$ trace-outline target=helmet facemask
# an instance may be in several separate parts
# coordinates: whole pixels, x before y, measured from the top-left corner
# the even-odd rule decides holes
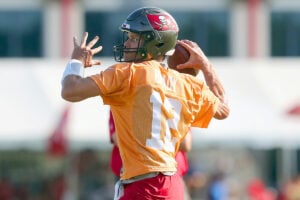
[[[116,61],[119,62],[136,62],[145,60],[147,56],[146,50],[142,44],[142,38],[144,38],[143,34],[140,33],[139,36],[138,47],[136,48],[126,48],[124,44],[125,42],[128,38],[127,33],[128,35],[128,31],[123,31],[123,35],[122,44],[121,44],[114,46],[114,56]],[[135,53],[135,56],[131,59],[125,59],[124,54],[125,53]]]

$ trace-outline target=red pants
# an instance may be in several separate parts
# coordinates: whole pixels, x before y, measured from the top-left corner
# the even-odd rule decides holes
[[[124,195],[119,199],[122,200],[183,200],[184,198],[184,188],[183,184],[182,179],[177,173],[175,175],[169,176],[164,175],[160,173],[155,177],[145,179],[128,184],[124,184]]]

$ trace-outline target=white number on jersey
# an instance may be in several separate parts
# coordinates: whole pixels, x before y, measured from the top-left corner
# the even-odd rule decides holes
[[[146,146],[161,150],[165,150],[169,152],[174,152],[175,150],[175,145],[177,141],[178,143],[178,138],[172,137],[174,138],[172,138],[170,130],[171,129],[177,130],[179,120],[182,106],[178,100],[171,98],[166,98],[163,104],[162,101],[161,97],[158,92],[153,92],[150,98],[150,101],[153,105],[153,109],[152,114],[153,112],[152,121],[152,126],[151,139],[147,139],[146,144]],[[166,120],[163,121],[163,124],[165,124],[165,128],[166,132],[165,131],[164,137],[161,137],[161,127],[162,121],[161,123],[162,117],[162,107],[164,108],[170,117]]]

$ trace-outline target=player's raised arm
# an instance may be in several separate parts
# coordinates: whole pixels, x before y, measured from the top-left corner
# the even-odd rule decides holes
[[[97,85],[92,79],[88,78],[84,78],[84,68],[93,66],[94,65],[98,65],[102,63],[98,60],[93,60],[93,56],[98,53],[102,50],[102,46],[94,48],[93,47],[97,42],[100,38],[97,36],[93,38],[88,44],[86,44],[88,36],[87,31],[84,35],[80,44],[78,43],[77,38],[73,37],[74,47],[72,54],[71,59],[68,63],[62,77],[62,86],[61,95],[63,99],[73,102],[80,101],[87,98],[95,96],[100,95],[100,91]]]
[[[225,95],[225,91],[222,84],[213,67],[209,60],[198,45],[194,42],[187,40],[178,41],[178,43],[182,45],[184,47],[189,51],[190,55],[188,62],[185,63],[177,66],[177,68],[181,69],[188,68],[193,68],[201,70],[204,76],[206,83],[209,87],[212,92],[219,98],[221,102],[214,116],[214,118],[219,119],[223,119],[227,118],[230,112],[230,111]]]

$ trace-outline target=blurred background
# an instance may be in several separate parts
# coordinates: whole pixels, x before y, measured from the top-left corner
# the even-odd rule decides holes
[[[86,74],[96,73],[114,63],[113,59],[112,46],[121,42],[121,32],[117,29],[130,12],[142,6],[154,6],[163,8],[174,16],[180,28],[179,39],[188,39],[196,41],[211,60],[224,84],[231,109],[231,115],[226,121],[212,121],[208,129],[192,129],[193,144],[192,151],[188,153],[189,161],[189,173],[184,177],[192,199],[207,199],[212,183],[217,182],[222,190],[227,190],[226,197],[215,199],[300,199],[300,61],[300,0],[212,0],[208,1],[194,0],[21,0],[0,0],[0,190],[0,200],[47,200],[99,200],[113,199],[114,177],[109,168],[110,153],[112,146],[109,141],[108,124],[109,108],[103,104],[99,97],[73,104],[69,104],[60,98],[60,82],[62,73],[72,51],[72,36],[81,37],[84,31],[88,31],[91,38],[96,35],[100,36],[99,45],[103,45],[103,50],[99,57],[103,64],[87,70]]]

